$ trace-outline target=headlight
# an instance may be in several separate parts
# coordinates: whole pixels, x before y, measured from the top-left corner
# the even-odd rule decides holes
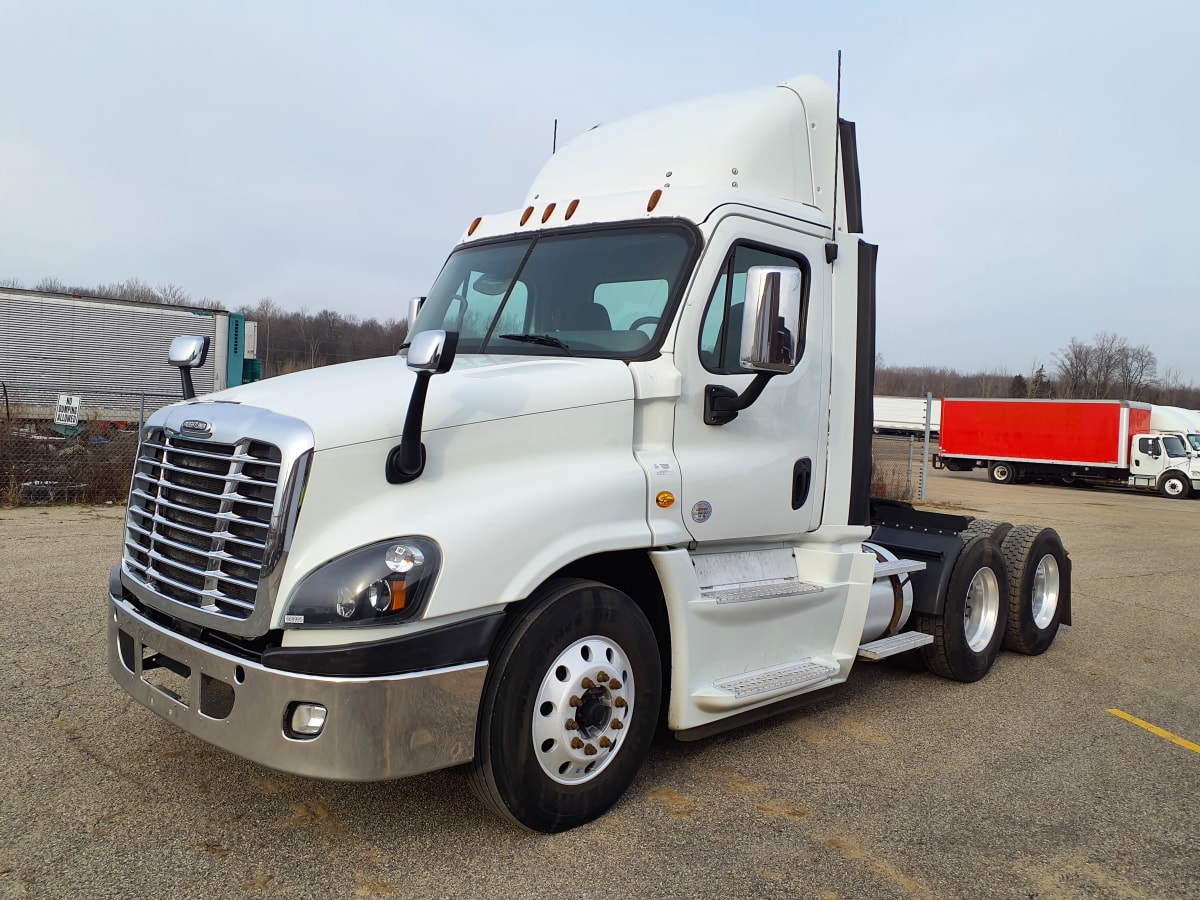
[[[293,592],[285,608],[284,627],[352,626],[395,623],[415,616],[428,598],[440,564],[440,550],[434,541],[422,537],[403,537],[359,548],[322,566],[304,578]]]

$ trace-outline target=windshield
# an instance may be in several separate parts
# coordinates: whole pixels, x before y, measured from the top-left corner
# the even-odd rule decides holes
[[[1163,435],[1163,444],[1165,452],[1168,457],[1186,457],[1188,453],[1183,441],[1178,435]]]
[[[682,225],[656,225],[525,236],[488,244],[460,248],[451,255],[423,305],[410,336],[429,330],[459,331],[458,352],[632,358],[643,355],[665,332],[669,307],[681,291],[688,274],[695,241],[691,231]]]

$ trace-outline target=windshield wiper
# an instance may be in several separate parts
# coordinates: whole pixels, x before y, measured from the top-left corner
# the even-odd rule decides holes
[[[531,343],[559,348],[569,353],[569,345],[554,336],[546,334],[500,334],[499,338],[518,342]]]

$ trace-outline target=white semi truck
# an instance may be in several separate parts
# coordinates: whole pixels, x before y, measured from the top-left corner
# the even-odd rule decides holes
[[[546,162],[521,209],[474,219],[418,310],[409,345],[401,355],[298,373],[196,399],[158,412],[146,426],[130,494],[122,559],[109,576],[110,672],[129,695],[193,735],[272,768],[329,779],[377,781],[467,763],[475,792],[498,814],[535,830],[560,831],[602,815],[630,785],[660,725],[689,740],[804,702],[847,680],[855,661],[908,652],[941,676],[971,682],[987,674],[1002,646],[1033,655],[1046,650],[1070,615],[1070,561],[1054,531],[931,513],[870,500],[876,248],[863,240],[854,124],[838,120],[834,95],[822,81],[805,76],[770,89],[708,98],[591,130]],[[194,349],[183,339],[171,354],[185,368]]]

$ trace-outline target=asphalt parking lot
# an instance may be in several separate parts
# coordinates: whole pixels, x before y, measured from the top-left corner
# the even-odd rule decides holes
[[[990,676],[964,686],[886,664],[860,664],[845,689],[812,707],[695,744],[660,740],[633,788],[611,813],[589,826],[551,837],[519,831],[490,817],[475,803],[459,770],[374,785],[325,783],[283,775],[225,754],[173,728],[123,695],[106,673],[104,604],[107,571],[119,554],[121,507],[61,507],[0,510],[0,729],[0,897],[338,896],[493,897],[1200,897],[1200,614],[1197,607],[1199,501],[1063,487],[990,484],[978,475],[938,473],[931,476],[930,503],[968,514],[1055,526],[1073,558],[1075,623],[1042,658],[1004,654]],[[1160,729],[1158,734],[1110,710]]]

